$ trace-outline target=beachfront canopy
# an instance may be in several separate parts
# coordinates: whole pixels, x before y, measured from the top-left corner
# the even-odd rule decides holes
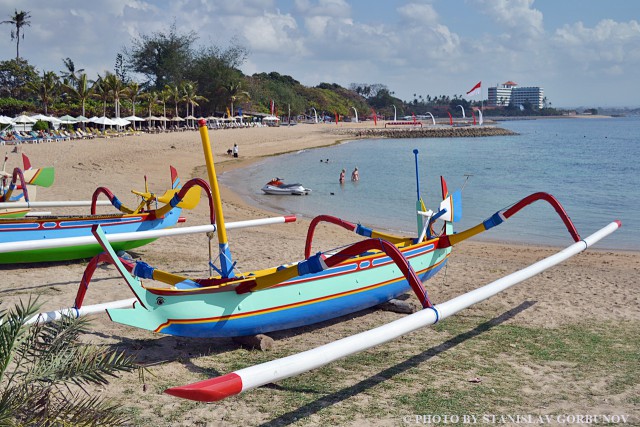
[[[77,122],[79,121],[75,118],[69,115],[65,115],[59,118],[59,120],[63,123],[68,124],[72,124]]]
[[[127,120],[131,122],[144,121],[146,120],[143,118],[138,117],[134,115],[131,116],[125,117],[124,120]]]
[[[93,117],[88,121],[90,122],[103,125],[109,125],[113,126],[118,124],[116,122],[104,116],[101,117]]]
[[[124,118],[116,118],[112,120],[117,126],[126,126],[132,123],[128,120]]]

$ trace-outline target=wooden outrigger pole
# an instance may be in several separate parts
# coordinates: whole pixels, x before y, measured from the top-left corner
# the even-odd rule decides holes
[[[434,324],[519,283],[585,250],[601,239],[618,229],[621,225],[620,221],[614,221],[595,233],[573,244],[561,251],[536,263],[484,286],[454,298],[441,304],[438,304],[371,330],[367,331],[300,353],[261,364],[248,367],[225,375],[183,386],[170,388],[164,391],[171,395],[192,400],[209,402],[218,400],[315,369],[347,356],[387,342],[420,328]]]

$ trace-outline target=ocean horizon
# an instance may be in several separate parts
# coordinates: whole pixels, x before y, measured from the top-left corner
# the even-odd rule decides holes
[[[475,138],[433,138],[356,140],[329,147],[305,150],[268,159],[253,166],[221,174],[220,181],[235,191],[248,203],[280,213],[293,214],[310,218],[320,214],[334,215],[349,221],[394,232],[417,234],[415,204],[417,198],[414,149],[418,149],[420,192],[428,209],[436,210],[440,202],[440,175],[444,176],[451,191],[462,188],[463,218],[455,227],[459,232],[475,225],[532,193],[540,191],[552,194],[563,205],[583,238],[614,220],[622,220],[622,229],[598,244],[595,248],[640,251],[640,167],[636,162],[640,155],[640,143],[634,135],[640,134],[640,117],[623,118],[565,119],[542,119],[500,122],[498,126],[514,131],[518,135]],[[573,242],[561,220],[550,205],[540,201],[524,209],[503,224],[474,238],[478,240],[557,246],[567,246]],[[284,178],[286,183],[299,182],[314,191],[308,196],[273,196],[263,194],[260,188],[275,175]],[[348,178],[357,165],[361,181],[351,183]],[[347,172],[347,182],[339,185],[338,176],[343,167]]]

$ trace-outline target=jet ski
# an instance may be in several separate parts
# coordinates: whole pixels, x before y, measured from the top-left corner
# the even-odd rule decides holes
[[[281,178],[276,177],[267,183],[262,187],[262,191],[267,194],[274,195],[306,195],[310,193],[311,189],[306,188],[299,183],[291,184],[285,184]]]

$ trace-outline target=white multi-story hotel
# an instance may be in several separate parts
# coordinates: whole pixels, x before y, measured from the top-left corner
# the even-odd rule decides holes
[[[529,102],[534,108],[544,108],[544,90],[540,87],[517,87],[517,84],[509,80],[508,82],[488,88],[488,105],[493,106],[522,105]]]

